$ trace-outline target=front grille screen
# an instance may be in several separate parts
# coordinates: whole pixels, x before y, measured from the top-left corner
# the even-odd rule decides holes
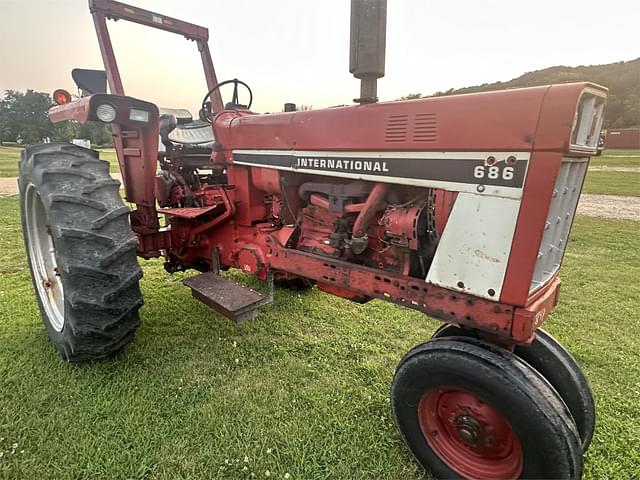
[[[548,215],[545,225],[530,289],[530,294],[547,282],[560,266],[565,250],[571,226],[576,210],[584,177],[587,170],[588,158],[564,158],[558,174]]]

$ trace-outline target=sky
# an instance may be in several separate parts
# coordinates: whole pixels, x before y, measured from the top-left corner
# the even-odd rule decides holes
[[[578,66],[630,60],[640,57],[640,0],[537,0],[528,2],[513,0],[388,0],[386,75],[377,83],[380,100],[393,100],[410,93],[430,94],[437,91],[514,78],[526,72],[557,65]],[[349,74],[349,0],[128,0],[130,4],[210,28],[209,44],[219,81],[238,77],[250,85],[254,94],[254,112],[280,111],[285,101],[317,108],[350,103],[359,94],[359,82]],[[59,87],[76,92],[70,74],[73,67],[102,69],[102,61],[86,0],[0,0],[0,91],[32,89],[49,92]],[[195,113],[207,89],[196,46],[182,37],[122,21],[108,22],[126,94],[154,102],[163,107],[186,108]],[[226,102],[232,92],[226,91],[222,96]]]

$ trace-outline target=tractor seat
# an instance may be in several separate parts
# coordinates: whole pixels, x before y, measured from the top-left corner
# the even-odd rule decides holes
[[[206,146],[203,144],[212,144],[215,140],[212,125],[209,123],[197,120],[182,124],[178,123],[174,129],[168,133],[168,139],[173,143],[185,145],[195,145]]]
[[[183,124],[192,122],[193,118],[191,113],[185,109],[161,108],[159,108],[159,116],[166,115],[175,117],[178,124]]]

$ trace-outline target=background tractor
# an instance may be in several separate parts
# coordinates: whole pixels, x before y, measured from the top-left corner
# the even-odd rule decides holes
[[[252,91],[239,79],[218,82],[208,48],[208,29],[110,0],[91,0],[89,4],[106,70],[75,70],[73,75],[82,95],[75,101],[64,89],[54,93],[57,105],[49,111],[49,120],[110,123],[129,209],[120,197],[120,186],[94,151],[67,144],[45,144],[26,149],[19,165],[23,231],[35,289],[47,333],[63,358],[71,362],[94,360],[116,353],[133,339],[143,299],[138,284],[142,274],[136,258],[164,258],[166,271],[197,270],[185,282],[195,297],[236,322],[248,320],[272,300],[274,285],[311,287],[361,303],[377,298],[416,310],[446,322],[430,340],[415,347],[399,363],[391,390],[391,405],[400,434],[418,462],[439,478],[579,478],[595,424],[594,402],[588,383],[574,359],[554,338],[540,328],[558,301],[560,268],[589,160],[597,151],[607,90],[594,84],[576,83],[478,94],[378,103],[376,82],[384,73],[386,1],[352,0],[350,70],[362,83],[355,105],[300,112],[287,103],[282,113],[260,114],[251,111]],[[196,119],[187,110],[163,109],[150,102],[126,96],[107,28],[107,19],[129,21],[181,35],[197,44],[208,84]],[[234,267],[265,281],[265,293],[244,287],[219,273]],[[233,85],[232,99],[223,104],[220,87]]]

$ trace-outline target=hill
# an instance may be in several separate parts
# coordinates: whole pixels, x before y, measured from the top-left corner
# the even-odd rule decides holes
[[[640,58],[631,61],[600,65],[581,66],[575,67],[557,66],[526,73],[512,80],[456,89],[451,89],[445,92],[437,92],[433,96],[449,95],[545,85],[556,83],[564,83],[580,81],[588,81],[602,85],[609,88],[609,97],[605,122],[605,127],[613,127],[620,128],[625,127],[640,126]]]

